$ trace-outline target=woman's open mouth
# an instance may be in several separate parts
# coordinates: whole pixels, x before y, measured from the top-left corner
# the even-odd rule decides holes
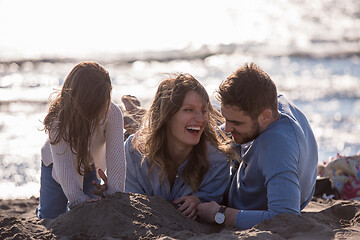
[[[201,129],[201,127],[199,126],[188,126],[190,127],[186,127],[186,129],[190,134],[194,135],[198,135]]]

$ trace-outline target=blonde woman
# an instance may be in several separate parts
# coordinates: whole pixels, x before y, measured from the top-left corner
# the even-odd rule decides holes
[[[180,74],[169,78],[160,83],[150,109],[145,115],[141,129],[134,135],[130,136],[125,143],[125,149],[127,165],[127,171],[125,191],[129,192],[160,196],[176,205],[179,211],[191,218],[196,217],[196,206],[201,202],[214,201],[221,203],[223,195],[229,183],[229,159],[226,153],[230,153],[231,149],[218,135],[216,121],[220,115],[211,105],[208,94],[202,85],[192,76],[188,74]]]
[[[42,150],[41,184],[40,193],[40,202],[37,212],[38,218],[54,218],[67,211],[67,206],[71,209],[88,200],[97,196],[92,193],[95,189],[91,181],[99,182],[95,170],[107,170],[108,179],[107,184],[107,189],[103,194],[108,195],[124,190],[126,167],[123,142],[123,119],[121,110],[111,101],[111,92],[112,88],[109,73],[99,64],[95,62],[81,62],[74,67],[66,78],[61,91],[52,103],[44,120],[45,130],[49,136]]]

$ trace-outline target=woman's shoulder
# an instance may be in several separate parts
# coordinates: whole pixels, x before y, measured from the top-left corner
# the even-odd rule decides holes
[[[132,141],[134,137],[134,134],[131,135],[126,139],[124,144],[126,149],[134,149],[133,144],[132,146]]]
[[[213,154],[219,152],[217,153],[223,154],[220,149],[215,146],[209,142],[206,143],[207,147],[207,150],[208,154]]]
[[[124,144],[125,148],[125,152],[126,151],[133,155],[138,155],[140,156],[139,150],[138,152],[134,147],[134,142],[132,141],[136,140],[135,138],[135,134],[131,134],[133,135],[130,135],[127,139]]]
[[[131,134],[125,142],[124,145],[126,155],[126,159],[128,163],[129,161],[133,162],[135,164],[140,166],[143,158],[140,152],[136,149],[135,148],[133,144],[134,138],[136,141],[136,137],[135,134]]]
[[[207,152],[208,158],[210,162],[217,162],[226,160],[227,161],[229,160],[226,154],[220,150],[220,149],[208,142],[207,143]]]

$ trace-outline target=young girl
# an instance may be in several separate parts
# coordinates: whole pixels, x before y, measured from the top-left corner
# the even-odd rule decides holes
[[[223,194],[229,183],[229,159],[225,153],[230,153],[231,149],[222,139],[227,137],[218,138],[216,121],[220,115],[211,105],[207,92],[201,84],[192,76],[188,74],[180,74],[165,80],[160,83],[150,109],[146,114],[141,128],[135,135],[131,135],[126,141],[125,146],[127,169],[125,192],[129,192],[160,196],[175,204],[180,212],[191,218],[196,217],[196,206],[201,202],[214,201],[221,202]]]
[[[45,131],[49,134],[49,138],[42,149],[41,185],[40,192],[40,203],[37,209],[38,218],[54,218],[67,211],[67,206],[71,209],[88,200],[96,197],[92,192],[94,188],[91,181],[99,181],[96,174],[97,169],[107,170],[108,179],[107,188],[103,195],[109,195],[119,191],[124,191],[124,187],[126,168],[123,140],[123,118],[121,110],[111,101],[111,92],[112,88],[109,73],[99,64],[95,62],[81,62],[74,67],[66,78],[61,91],[51,103],[48,113],[44,120]]]

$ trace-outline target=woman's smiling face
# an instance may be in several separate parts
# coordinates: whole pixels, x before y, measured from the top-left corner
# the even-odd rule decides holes
[[[197,92],[191,90],[186,93],[183,102],[180,108],[170,119],[167,125],[167,136],[168,142],[170,146],[175,146],[178,148],[183,148],[192,147],[199,143],[202,133],[207,123],[208,119],[208,107],[206,103]]]

